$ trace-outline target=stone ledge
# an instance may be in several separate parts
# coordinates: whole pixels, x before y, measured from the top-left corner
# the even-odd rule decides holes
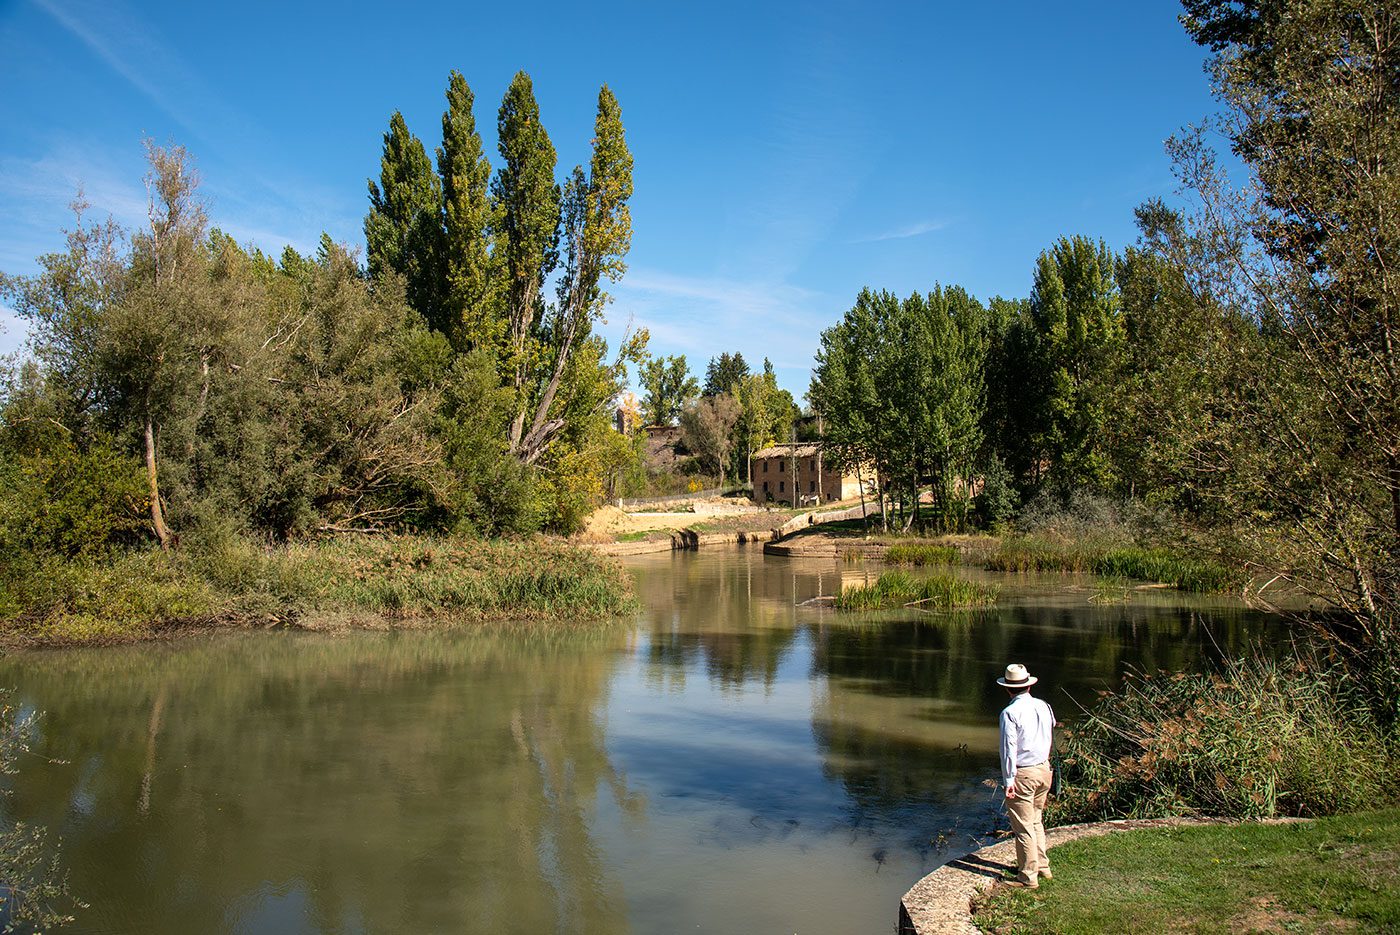
[[[1015,840],[1009,839],[948,861],[916,883],[901,899],[898,926],[898,935],[981,935],[982,930],[971,921],[973,900],[1016,867]],[[1224,819],[1130,819],[1062,826],[1047,831],[1047,848],[1078,838],[1098,836],[1118,831],[1144,828],[1235,823]]]

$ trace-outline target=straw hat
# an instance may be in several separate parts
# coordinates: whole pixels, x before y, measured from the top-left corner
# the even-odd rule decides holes
[[[1024,665],[1018,664],[1011,664],[1006,667],[1005,677],[997,679],[997,684],[1004,687],[1013,688],[1022,688],[1032,686],[1039,680],[1035,677],[1030,675]]]

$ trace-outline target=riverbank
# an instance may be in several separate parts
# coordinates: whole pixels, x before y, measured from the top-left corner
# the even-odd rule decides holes
[[[0,583],[0,648],[111,644],[149,639],[192,630],[235,627],[324,629],[338,627],[415,625],[444,620],[597,620],[635,609],[631,579],[614,559],[543,536],[509,541],[404,536],[367,538],[267,547],[234,536],[165,553],[154,551],[131,553],[103,563],[52,562],[22,580]]]
[[[1189,553],[1184,548],[1042,535],[961,534],[926,537],[868,530],[859,520],[847,520],[798,530],[764,547],[767,554],[784,557],[833,557],[850,561],[877,559],[893,564],[966,564],[1002,572],[1091,574],[1108,581],[1139,580],[1199,593],[1241,593],[1248,587],[1250,576],[1238,560],[1222,561]]]
[[[1400,928],[1400,808],[1299,822],[1238,824],[1141,830],[1090,840],[1071,840],[1053,851],[1054,878],[1034,892],[995,888],[980,901],[972,920],[981,930],[1000,933],[1114,931],[1394,931]]]

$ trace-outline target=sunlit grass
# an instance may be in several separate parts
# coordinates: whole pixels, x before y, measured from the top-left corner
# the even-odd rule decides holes
[[[1034,891],[994,890],[977,908],[974,920],[983,931],[1006,933],[1172,932],[1230,933],[1237,932],[1400,931],[1400,810],[1389,809],[1301,823],[1236,825],[1137,830],[1067,842],[1051,850],[1055,877]]]
[[[636,607],[629,578],[614,559],[547,539],[483,540],[419,537],[368,538],[268,547],[232,535],[185,551],[134,553],[103,563],[55,563],[26,582],[6,582],[7,606],[14,609],[0,619],[0,634],[22,643],[99,643],[146,636],[167,627],[274,621],[285,623],[320,613],[369,613],[393,619],[447,617],[471,619],[598,619],[626,612]]]
[[[916,604],[932,609],[969,608],[987,606],[995,602],[1000,588],[945,575],[917,578],[901,570],[883,573],[873,585],[848,587],[835,597],[834,605],[838,610],[853,611],[874,610]]]
[[[1128,547],[1106,548],[1089,543],[1074,543],[1035,537],[1021,537],[1006,540],[986,561],[990,570],[1012,572],[1055,572],[1090,573],[1109,578],[1122,578],[1160,582],[1191,592],[1224,592],[1242,588],[1247,578],[1242,572],[1209,560],[1184,555],[1171,549]]]

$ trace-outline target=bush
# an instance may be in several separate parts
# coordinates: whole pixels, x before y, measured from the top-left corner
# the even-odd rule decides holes
[[[1336,671],[1306,659],[1284,664],[1253,658],[1227,663],[1218,673],[1131,677],[1119,692],[1105,693],[1096,707],[1064,735],[1062,761],[1063,795],[1052,803],[1051,815],[1056,824],[1112,818],[1196,815],[1242,818],[1336,814],[1400,801],[1400,777],[1394,770],[1400,739],[1380,726],[1364,702],[1346,692]]]
[[[125,456],[106,443],[98,441],[82,450],[66,437],[60,437],[44,451],[6,461],[0,469],[0,541],[9,561],[51,554],[76,559],[100,557],[149,538],[147,509],[149,502],[143,468],[138,460]]]

